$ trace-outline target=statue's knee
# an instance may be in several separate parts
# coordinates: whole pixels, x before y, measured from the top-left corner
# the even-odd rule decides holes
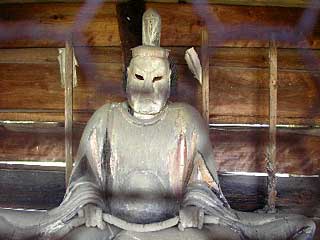
[[[11,239],[14,233],[14,227],[10,224],[6,220],[4,217],[0,216],[0,239],[4,240]]]
[[[63,239],[64,240],[89,240],[87,239],[94,240],[109,240],[110,238],[110,232],[107,230],[101,230],[97,228],[90,228],[83,226],[78,228],[77,228],[72,231],[66,235]]]
[[[299,238],[300,240],[299,236],[305,236],[301,239],[312,239],[312,238],[314,235],[316,230],[316,226],[315,222],[311,219],[301,215],[290,215],[288,218],[289,222],[291,220],[295,230],[295,235],[294,235],[298,240]]]
[[[115,238],[114,240],[151,240],[149,239],[156,240],[170,239],[181,240],[195,240],[193,239],[202,240],[211,240],[213,235],[212,234],[212,233],[209,229],[205,228],[201,230],[194,228],[187,228],[183,231],[180,231],[177,227],[173,227],[171,228],[165,229],[160,231],[152,232],[147,232],[143,233],[139,232],[123,231],[118,234]],[[220,238],[218,237],[213,239],[225,239],[232,240],[234,239],[224,238]]]
[[[315,231],[316,227],[316,226],[315,222],[311,219],[307,217],[300,215],[293,215],[293,217],[292,217],[297,224],[298,225],[305,229],[309,229],[313,231]]]
[[[314,221],[309,218],[306,218],[305,223],[305,232],[313,236],[315,233],[316,229],[316,225]]]

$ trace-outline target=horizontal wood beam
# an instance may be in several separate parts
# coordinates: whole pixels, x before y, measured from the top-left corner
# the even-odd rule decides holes
[[[235,68],[227,67],[214,67],[210,67],[210,78],[214,79],[210,86],[210,122],[215,123],[268,123],[268,90],[267,86],[268,74],[266,69]],[[0,86],[2,90],[0,94],[0,113],[18,112],[15,110],[20,108],[22,112],[35,111],[44,112],[61,112],[64,108],[64,92],[60,85],[60,73],[57,65],[53,64],[9,64],[0,64],[0,71],[1,79]],[[318,83],[319,73],[279,70],[279,106],[278,110],[279,124],[320,125]],[[106,103],[124,101],[125,97],[122,87],[122,64],[104,64],[86,65],[90,68],[94,67],[95,71],[86,76],[84,70],[80,68],[78,86],[74,91],[74,108],[76,112],[87,111],[91,112]],[[177,93],[171,100],[186,102],[198,107],[195,101],[199,93],[195,90],[197,83],[189,71],[186,65],[179,65],[178,69],[179,79],[177,83]],[[4,117],[0,115],[1,120],[11,120]]]
[[[0,170],[0,207],[5,207],[43,209],[49,209],[59,205],[63,198],[65,191],[64,176],[64,172],[58,171],[24,170]],[[319,200],[319,179],[316,177],[280,177],[278,183],[277,189],[279,193],[276,202],[278,209],[285,212],[298,213],[313,217],[320,217]],[[264,206],[266,198],[266,176],[250,176],[220,173],[219,176],[222,189],[232,208],[244,211],[252,211],[260,208]]]
[[[236,5],[259,6],[270,6],[291,7],[300,7],[304,8],[309,6],[310,1],[308,0],[250,0],[208,0],[207,2],[211,4],[215,4]],[[86,1],[82,0],[0,0],[0,4],[15,3],[67,3],[65,2],[72,3],[83,3]],[[166,3],[192,3],[192,0],[144,0],[145,2]],[[103,2],[114,2],[114,0],[103,0]],[[128,0],[117,0],[120,2],[125,2]]]
[[[64,92],[60,84],[60,75],[56,48],[24,48],[20,49],[0,49],[0,73],[1,79],[0,86],[2,90],[0,94],[0,120],[62,121],[63,117],[64,105],[63,98]],[[267,49],[263,48],[211,48],[210,85],[210,123],[268,123],[268,72]],[[279,49],[278,59],[279,73],[279,106],[278,110],[279,124],[320,125],[319,94],[319,84],[320,74],[319,69],[308,66],[297,49]],[[78,72],[78,86],[74,91],[74,105],[75,121],[86,122],[91,114],[99,107],[106,103],[124,101],[125,97],[122,87],[122,81],[123,77],[121,51],[121,47],[93,47],[88,49],[91,54],[91,59],[81,63]],[[177,63],[178,73],[177,91],[171,100],[186,102],[201,109],[195,100],[200,98],[197,89],[197,83],[185,64],[184,55],[185,47],[170,47],[172,59]],[[316,56],[320,58],[320,50],[309,51]],[[76,53],[81,53],[84,48],[75,48]]]
[[[33,109],[33,111],[27,111],[30,109],[10,109],[9,111],[7,110],[0,110],[0,121],[24,121],[47,122],[63,122],[64,120],[64,112],[63,110],[53,111],[41,109]],[[73,115],[74,119],[75,122],[84,123],[86,123],[94,112],[94,110],[88,110],[86,111],[74,111]]]
[[[0,48],[29,47],[63,47],[64,41],[57,39],[52,39],[54,32],[63,33],[75,24],[76,17],[82,7],[82,3],[71,3],[67,3],[17,4],[2,4],[0,10],[1,28],[3,32],[7,32],[5,26],[16,36],[7,40],[0,41]],[[215,15],[218,21],[225,26],[226,36],[231,37],[231,40],[219,43],[210,41],[209,46],[244,47],[267,47],[270,33],[266,31],[255,35],[254,33],[262,27],[283,27],[283,31],[294,30],[304,12],[303,8],[256,7],[252,6],[218,5],[210,4],[208,7],[209,17]],[[161,38],[162,46],[200,46],[201,42],[200,34],[202,26],[201,20],[192,4],[163,3],[147,2],[145,7],[156,9],[162,17],[162,27]],[[81,39],[74,39],[74,46],[121,46],[116,8],[116,4],[114,3],[104,3],[90,23],[87,24],[81,31],[84,37]],[[320,24],[316,24],[315,29],[312,35],[308,35],[307,38],[311,48],[320,48]],[[235,28],[239,24],[244,24],[252,35],[238,37],[234,36]],[[209,34],[213,36],[209,39],[217,40],[216,34],[221,34],[216,26],[211,26],[209,20]],[[279,42],[279,47],[295,47],[302,46],[303,40],[298,44],[287,41]],[[28,34],[27,29],[32,29],[33,35]],[[266,41],[259,40],[263,37]]]
[[[263,68],[268,69],[268,48],[234,47],[209,47],[210,66],[225,67],[250,68]],[[58,52],[58,48],[49,48],[7,48],[0,49],[0,64],[58,64],[57,56]],[[90,58],[86,59],[83,59],[82,63],[91,64],[103,64],[116,63],[121,64],[123,61],[121,53],[121,47],[75,47],[75,53],[82,55],[87,50],[90,54]],[[282,48],[278,48],[278,69],[283,70],[290,70],[309,71],[320,72],[319,68],[313,66],[309,66],[301,54],[302,50],[294,48],[290,49]],[[170,55],[175,63],[179,65],[185,65],[186,63],[184,58],[185,52],[189,47],[167,47],[170,51]],[[303,50],[305,54],[310,54],[320,58],[320,50]],[[200,48],[196,48],[197,52],[200,53]]]
[[[210,75],[214,81],[211,85],[210,98],[210,123],[268,123],[268,91],[266,87],[267,79],[267,70],[256,69],[215,68],[210,68]],[[0,85],[3,90],[0,95],[0,120],[14,120],[7,117],[14,115],[27,117],[28,113],[53,113],[57,114],[63,112],[63,90],[60,85],[59,79],[60,73],[54,66],[38,67],[38,65],[29,64],[5,66],[0,66],[0,74],[4,73]],[[320,114],[318,106],[319,98],[317,83],[314,79],[312,74],[304,72],[295,72],[279,71],[279,124],[320,125]],[[123,93],[121,79],[122,73],[120,64],[114,65],[109,64],[104,66],[96,66],[97,72],[88,79],[80,74],[78,86],[74,91],[74,108],[76,112],[92,112],[105,103],[125,101],[125,97]],[[195,87],[197,83],[193,78],[186,66],[178,66],[180,79],[177,84],[177,94],[170,100],[185,102],[195,106],[199,109],[194,100],[198,95]],[[17,107],[21,109],[16,111]],[[37,69],[36,73],[33,69]]]
[[[8,123],[0,126],[0,161],[38,161],[59,162],[64,161],[64,131],[63,124],[24,124]],[[210,129],[210,136],[214,152],[214,158],[220,171],[245,172],[265,172],[265,149],[268,143],[268,128],[236,128],[218,127]],[[319,129],[286,129],[280,128],[277,139],[278,143],[278,149],[277,154],[278,158],[277,167],[277,172],[307,175],[319,174],[320,170],[320,151],[319,147],[320,143],[320,133]],[[80,139],[85,124],[75,124],[73,130],[73,150],[76,154]]]
[[[288,7],[300,7],[304,8],[309,6],[310,2],[310,0],[208,0],[207,2],[210,4],[218,4],[233,5],[237,5],[256,6],[269,6]],[[183,2],[191,3],[194,1],[192,0],[186,0]],[[156,2],[158,1],[153,1]]]
[[[210,66],[225,67],[252,68],[268,68],[268,48],[232,47],[209,47]],[[47,48],[7,48],[0,49],[0,64],[58,64],[57,56],[59,48],[49,47]],[[87,50],[90,54],[90,58],[86,59],[83,59],[82,63],[95,64],[122,63],[121,47],[75,47],[75,54],[82,54]],[[278,69],[283,70],[294,70],[305,71],[312,70],[318,73],[319,69],[308,65],[306,61],[301,54],[302,50],[294,48],[290,49],[282,48],[278,48]],[[175,63],[179,65],[185,65],[186,63],[184,57],[185,51],[190,47],[167,47],[170,51],[170,55]],[[320,59],[320,50],[303,50],[307,54],[311,54]],[[195,49],[200,53],[200,48]]]

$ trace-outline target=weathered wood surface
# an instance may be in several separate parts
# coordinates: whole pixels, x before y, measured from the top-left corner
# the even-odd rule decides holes
[[[201,60],[202,74],[201,85],[202,105],[202,115],[206,122],[209,123],[210,121],[209,117],[210,115],[210,63],[210,59],[208,51],[209,51],[208,42],[209,44],[208,33],[208,29],[204,26],[201,33],[202,34],[201,45]]]
[[[38,209],[50,209],[59,205],[62,200],[65,193],[65,173],[62,171],[42,171],[36,170],[32,171],[24,170],[0,170],[0,193],[1,191],[0,203],[1,207],[25,208]]]
[[[309,0],[208,0],[207,2],[211,4],[218,4],[237,5],[260,6],[271,6],[292,7],[302,7],[304,8],[309,6],[310,2]],[[48,3],[52,2],[56,3],[59,2],[63,2],[61,3],[68,2],[83,3],[86,1],[82,0],[0,0],[0,4],[15,3]],[[171,3],[178,3],[181,1],[177,0],[145,0],[145,2]],[[114,0],[103,0],[103,2],[114,2]],[[182,2],[191,2],[192,4],[192,0],[185,0]],[[119,0],[119,2],[125,2],[129,0],[127,0]]]
[[[228,47],[211,47],[208,54],[210,58],[209,62],[211,66],[224,67],[261,68],[268,68],[268,48]],[[40,64],[57,63],[58,49],[56,48],[13,48],[9,49],[0,49],[0,63],[5,63],[20,64],[27,63]],[[308,70],[319,71],[319,68],[313,67],[308,65],[301,55],[302,51],[311,53],[320,59],[320,50],[310,50],[288,49],[278,48],[278,69],[285,70]],[[102,63],[106,64],[111,63],[122,63],[121,47],[87,47],[90,53],[91,59],[84,58],[80,63]],[[170,50],[170,54],[177,65],[185,65],[184,55],[188,47],[165,47]],[[75,47],[75,55],[83,55],[86,48],[84,47]],[[197,48],[199,54],[201,49]]]
[[[22,63],[15,63],[16,56],[11,56],[11,63],[0,63],[0,73],[1,79],[0,86],[2,90],[0,93],[0,112],[9,112],[9,108],[14,112],[19,108],[21,113],[24,110],[30,110],[42,112],[63,111],[64,107],[63,94],[64,91],[60,84],[60,75],[58,61],[53,61],[54,57],[50,56],[45,60],[42,52],[37,59],[35,56],[30,62]],[[100,53],[97,48],[93,53],[93,62],[88,62],[80,63],[78,74],[78,85],[74,90],[74,111],[92,111],[106,103],[111,102],[118,102],[124,100],[124,92],[122,88],[122,64],[114,59],[106,64],[100,62],[103,56],[108,55],[108,51],[104,48]],[[194,99],[197,94],[196,86],[197,84],[185,65],[178,68],[180,76],[184,76],[177,84],[178,87],[177,94],[174,98],[195,105]],[[39,64],[37,63],[43,59],[46,61]],[[111,54],[116,53],[112,47]],[[54,51],[47,52],[55,55]],[[4,54],[8,55],[7,49]],[[0,117],[2,120],[6,117]],[[116,59],[120,59],[118,55]]]
[[[58,54],[58,48],[9,48],[5,49],[0,49],[0,63],[9,63],[24,64],[22,63],[46,64],[51,63],[55,64],[59,61],[57,60]],[[121,47],[74,47],[76,56],[83,55],[85,50],[89,48],[91,59],[84,58],[80,63],[92,63],[90,62],[99,63],[122,63],[121,52]]]
[[[267,211],[271,212],[275,212],[275,199],[277,194],[276,189],[276,184],[277,182],[275,174],[276,173],[277,149],[277,104],[278,106],[277,97],[277,81],[278,77],[277,60],[277,50],[276,41],[272,40],[271,39],[269,49],[269,144],[266,149],[266,168],[268,175],[268,180],[267,178],[268,186],[268,202],[266,206],[267,207]]]
[[[3,39],[0,44],[1,47],[48,47],[56,46],[63,47],[64,43],[63,34],[70,30],[75,23],[76,17],[83,5],[79,3],[50,3],[48,4],[11,4],[1,5],[0,12],[0,18],[1,28],[5,27],[9,30],[6,35],[2,35]],[[100,6],[93,20],[82,29],[83,39],[74,38],[74,45],[106,46],[119,46],[120,41],[119,36],[116,12],[116,7],[114,3],[106,3]],[[9,35],[10,32],[15,38],[6,40]],[[25,33],[29,30],[34,32],[32,35]],[[59,35],[62,35],[62,39],[53,39]],[[84,16],[78,16],[83,19]]]
[[[24,170],[0,170],[0,207],[14,207],[40,209],[49,209],[59,205],[63,197],[65,191],[64,178],[64,172],[56,171]],[[279,178],[278,190],[279,194],[276,203],[278,208],[285,212],[301,213],[311,217],[320,215],[319,188],[318,189],[319,179],[314,177],[292,177],[288,178]],[[266,177],[247,176],[224,174],[219,175],[223,192],[233,208],[244,211],[252,211],[260,208],[264,206],[266,199]]]
[[[0,161],[65,161],[64,146],[64,128],[63,124],[58,125],[52,124],[42,124],[38,126],[26,125],[16,125],[4,127],[5,126],[0,126]],[[76,152],[79,144],[80,139],[84,126],[74,125],[73,144],[73,152]]]
[[[62,110],[54,110],[52,111],[35,109],[35,111],[29,111],[25,109],[16,109],[12,110],[12,109],[8,111],[0,110],[0,120],[7,121],[23,121],[40,122],[38,121],[45,122],[63,122],[64,120],[64,115]],[[93,111],[89,111],[81,112],[83,111],[79,112],[74,112],[73,114],[73,118],[75,122],[79,122],[86,123],[89,119],[90,117],[93,113]]]
[[[304,9],[292,8],[262,7],[236,6],[211,5],[203,6],[199,5],[196,12],[194,5],[186,4],[182,5],[149,3],[146,7],[152,7],[158,10],[163,20],[163,33],[162,44],[169,46],[181,46],[200,45],[201,20],[196,14],[197,10],[201,14],[208,12],[209,16],[205,16],[208,20],[211,45],[220,46],[255,47],[267,47],[271,34],[266,31],[258,31],[263,27],[283,27],[283,30],[293,30],[296,26],[303,13]],[[219,31],[219,26],[215,25],[211,18],[212,16],[216,16],[218,22],[224,24],[225,28],[224,34],[232,40],[221,42],[215,42],[221,35]],[[317,48],[319,44],[319,25],[317,25],[312,35],[308,36],[311,48]],[[286,41],[279,43],[279,47],[291,47],[295,45]],[[244,24],[245,27],[238,31],[239,24]],[[267,41],[261,41],[262,38]],[[299,44],[303,43],[300,40]],[[171,24],[173,22],[176,24]]]
[[[268,123],[268,71],[263,69],[211,67],[210,72],[211,81],[210,86],[210,123]],[[64,111],[64,92],[60,85],[60,76],[58,64],[13,64],[0,64],[1,87],[0,98],[0,112],[19,109],[24,113],[23,109],[41,112],[49,112],[56,110]],[[301,71],[285,71],[279,70],[279,90],[278,119],[280,124],[299,124],[312,125],[320,123],[320,99],[318,81],[320,74]],[[85,67],[96,68],[86,77],[82,69],[79,70],[78,86],[74,89],[74,111],[92,111],[106,103],[123,101],[125,99],[122,87],[122,64],[111,63],[109,64],[86,64]],[[185,65],[179,65],[178,69],[180,78],[177,83],[177,95],[173,99],[196,105],[198,96],[197,83]],[[2,120],[6,116],[0,116]]]
[[[64,132],[63,125],[42,124],[38,126],[26,125],[11,125],[6,124],[0,128],[0,161],[64,161]],[[265,172],[265,165],[266,147],[268,143],[268,129],[236,129],[220,128],[210,130],[210,136],[214,150],[214,154],[218,169],[221,171],[242,172]],[[303,130],[290,130],[280,129],[277,138],[278,145],[277,156],[277,171],[281,173],[291,173],[308,175],[319,174],[320,170],[320,130],[317,134],[310,135]],[[75,124],[74,128],[73,145],[73,151],[76,153],[84,125]]]
[[[76,15],[83,4],[77,3],[44,3],[42,4],[5,4],[1,5],[0,13],[1,19],[1,27],[6,26],[12,28],[7,33],[7,38],[9,33],[15,34],[16,38],[9,40],[4,39],[0,43],[0,47],[54,47],[63,45],[63,41],[52,40],[54,32],[63,33],[71,27],[74,23]],[[234,26],[240,23],[247,24],[246,30],[254,32],[254,26],[281,26],[285,29],[293,29],[303,13],[304,9],[296,8],[263,7],[241,6],[210,5],[208,10],[210,14],[216,14],[219,21],[228,26]],[[194,8],[192,4],[162,3],[146,3],[147,8],[151,7],[158,10],[163,19],[162,42],[163,46],[187,46],[200,45],[201,19],[197,16]],[[75,45],[106,46],[120,46],[120,41],[115,3],[104,3],[90,24],[83,29],[84,35],[84,39],[75,39]],[[269,41],[259,41],[255,39],[263,37],[268,40],[270,34],[266,32],[266,35],[260,34],[255,36],[243,37],[238,37],[234,40],[217,44],[221,46],[256,47],[267,46]],[[312,48],[319,48],[320,44],[319,37],[320,37],[319,24],[318,24],[312,36],[307,36]],[[217,27],[212,26],[209,31],[213,36],[217,33]],[[33,31],[33,37],[23,33],[30,27]],[[226,34],[231,35],[235,33],[234,29],[227,27]],[[31,26],[28,23],[33,23],[40,24],[41,30]],[[295,45],[285,43],[279,43],[283,47],[291,47]],[[19,23],[19,21],[24,21],[24,23]],[[218,39],[214,37],[210,39]]]
[[[0,103],[1,109],[31,109],[64,110],[64,89],[61,87],[60,80],[59,64],[55,64],[41,64],[41,66],[34,64],[0,64],[1,88],[1,97]],[[74,110],[90,110],[106,103],[121,100],[120,91],[121,93],[121,64],[111,64],[95,65],[95,72],[90,74],[86,79],[82,69],[79,70],[78,79],[78,85],[74,90]],[[86,67],[91,67],[88,63]]]
[[[210,117],[212,123],[266,123],[268,119],[268,85],[267,54],[266,49],[218,48],[210,60],[211,64],[210,73],[211,82],[210,97]],[[0,120],[32,120],[38,118],[35,112],[28,117],[27,111],[42,112],[45,120],[54,121],[61,119],[64,107],[63,100],[63,89],[60,84],[60,75],[56,49],[5,49],[0,51],[1,60],[0,67],[1,85],[0,100]],[[284,124],[304,124],[308,125],[319,124],[320,119],[319,94],[319,82],[320,74],[316,71],[308,72],[301,58],[296,50],[279,49],[279,107],[278,111],[279,123]],[[81,62],[78,70],[79,82],[78,87],[74,89],[74,101],[75,119],[81,119],[87,121],[86,115],[79,112],[93,111],[105,103],[122,101],[125,99],[122,87],[122,76],[121,53],[120,48],[90,48],[93,60]],[[177,95],[173,99],[181,101],[186,101],[194,105],[199,104],[196,100],[199,94],[197,87],[197,82],[184,64],[183,56],[185,48],[171,48],[173,57],[178,65],[179,74]],[[84,48],[76,48],[80,55]],[[17,113],[3,113],[12,111]],[[49,115],[56,115],[50,119]],[[318,51],[313,51],[318,55]]]
[[[228,122],[249,123],[268,123],[268,108],[269,94],[268,85],[269,71],[261,69],[215,67],[217,68],[211,68],[210,76],[215,80],[210,85],[210,122],[218,123],[219,122],[224,123]],[[278,124],[284,124],[288,123],[295,124],[304,124],[308,125],[319,124],[320,108],[320,97],[318,87],[318,83],[319,73],[314,73],[299,71],[289,71],[279,70],[278,75]]]
[[[210,135],[214,150],[215,158],[218,164],[220,170],[225,170],[235,172],[247,171],[250,172],[265,172],[265,165],[266,147],[268,143],[268,130],[266,129],[255,130],[241,129],[236,129],[230,130],[219,128],[221,129],[211,130]],[[276,166],[277,172],[284,173],[295,173],[300,174],[309,173],[318,174],[320,169],[320,164],[319,157],[320,151],[318,151],[320,138],[314,135],[310,135],[302,130],[293,130],[279,129],[277,136],[277,162]]]
[[[74,75],[76,74],[74,66],[75,65],[74,60],[74,51],[71,40],[66,42],[65,49],[66,50],[65,55],[65,66],[61,66],[66,69],[64,74],[65,80],[64,84],[65,92],[64,100],[65,106],[64,104],[65,115],[64,113],[65,119],[65,123],[64,127],[65,133],[65,153],[66,171],[65,176],[66,186],[68,185],[73,166],[73,148],[72,144],[73,138],[73,86],[75,86],[74,79]]]

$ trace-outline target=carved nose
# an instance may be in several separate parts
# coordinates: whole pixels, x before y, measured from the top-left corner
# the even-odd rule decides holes
[[[144,80],[143,90],[142,92],[147,94],[149,93],[153,93],[154,89],[153,82],[152,83],[152,78],[149,77]]]

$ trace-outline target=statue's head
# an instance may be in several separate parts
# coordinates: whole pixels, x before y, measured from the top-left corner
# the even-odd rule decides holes
[[[135,113],[150,115],[154,115],[160,112],[166,104],[170,94],[170,76],[171,74],[170,65],[168,60],[169,50],[159,47],[160,41],[160,35],[161,23],[160,16],[153,10],[151,9],[146,11],[143,17],[143,45],[132,49],[132,58],[128,68],[127,69],[127,74],[126,91],[129,105]]]
[[[170,94],[170,77],[171,73],[170,66],[168,59],[168,50],[159,47],[147,46],[139,46],[132,50],[133,57],[127,70],[127,81],[126,90],[129,104],[133,111],[140,114],[156,114],[160,112],[166,104]]]

